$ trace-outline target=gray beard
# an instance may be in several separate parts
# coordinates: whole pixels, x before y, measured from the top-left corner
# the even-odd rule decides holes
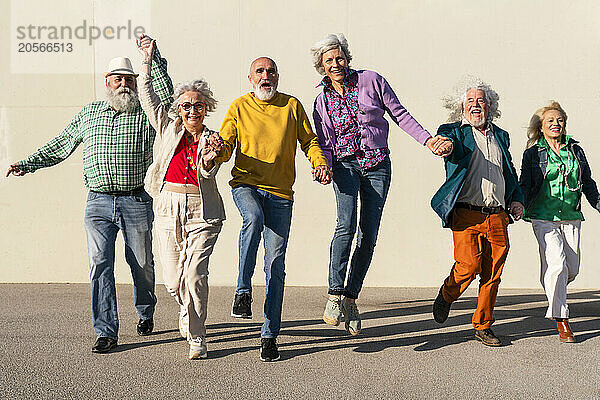
[[[113,89],[109,87],[106,87],[106,94],[109,105],[117,111],[122,112],[131,112],[137,109],[139,105],[139,100],[137,92],[133,91],[128,88],[123,88]]]
[[[276,92],[276,88],[272,87],[270,89],[266,90],[263,89],[259,87],[255,87],[257,88],[254,88],[254,94],[258,99],[262,101],[266,101],[270,100],[275,96]]]

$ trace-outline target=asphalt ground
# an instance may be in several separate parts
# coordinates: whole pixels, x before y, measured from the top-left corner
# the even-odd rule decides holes
[[[501,290],[496,305],[494,331],[505,344],[498,348],[486,347],[474,339],[470,320],[476,301],[476,292],[471,289],[453,305],[449,318],[443,326],[433,321],[430,309],[438,288],[364,288],[358,303],[363,320],[363,332],[354,338],[339,327],[325,325],[320,318],[326,299],[326,288],[288,287],[285,294],[282,331],[278,339],[282,360],[268,364],[259,360],[259,342],[264,287],[254,287],[253,320],[241,320],[230,317],[234,289],[230,287],[211,287],[208,320],[208,359],[187,361],[188,346],[177,330],[178,307],[162,287],[158,286],[155,334],[145,337],[137,336],[135,328],[137,321],[130,285],[118,285],[118,304],[121,323],[118,348],[108,354],[95,354],[90,351],[95,339],[91,325],[88,284],[0,284],[0,398],[55,399],[293,399],[451,399],[600,399],[600,290],[581,290],[570,292],[571,326],[578,340],[576,344],[559,343],[554,322],[544,319],[546,300],[541,290]]]

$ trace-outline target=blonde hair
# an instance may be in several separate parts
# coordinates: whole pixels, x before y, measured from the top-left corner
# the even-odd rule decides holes
[[[536,144],[539,140],[542,135],[541,129],[543,120],[543,116],[547,111],[554,110],[560,112],[564,119],[565,127],[565,133],[566,131],[567,114],[557,101],[551,100],[548,105],[538,109],[531,118],[529,125],[527,129],[527,135],[528,139],[526,147],[529,148]]]

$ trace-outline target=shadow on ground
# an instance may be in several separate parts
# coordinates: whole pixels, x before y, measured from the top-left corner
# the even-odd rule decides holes
[[[436,323],[431,317],[432,299],[421,299],[384,303],[385,309],[362,312],[363,329],[360,335],[353,337],[338,327],[325,325],[321,319],[304,319],[288,320],[283,322],[280,337],[294,339],[291,341],[280,341],[281,357],[287,359],[330,350],[349,348],[356,352],[367,353],[379,352],[392,347],[415,346],[414,351],[430,351],[476,339],[474,339],[472,328],[454,329],[471,323],[471,315],[477,304],[477,297],[465,297],[454,303],[448,320],[442,325]],[[493,329],[502,341],[504,346],[510,346],[516,341],[526,338],[552,336],[558,335],[554,322],[544,318],[546,310],[546,298],[543,294],[499,295],[494,314],[496,319]],[[571,316],[571,327],[580,343],[600,335],[600,289],[569,293]],[[208,325],[208,343],[234,343],[246,339],[259,339],[261,323],[240,321]],[[218,358],[241,352],[257,350],[258,346],[230,347],[212,352],[211,358]],[[395,319],[411,319],[403,322],[394,322]]]

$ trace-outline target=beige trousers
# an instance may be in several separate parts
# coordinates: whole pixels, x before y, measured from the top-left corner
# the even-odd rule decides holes
[[[166,184],[159,196],[156,207],[155,220],[155,229],[166,288],[179,304],[182,312],[187,311],[187,321],[183,321],[188,327],[188,341],[206,336],[205,324],[207,311],[208,293],[208,263],[222,225],[221,221],[214,223],[208,223],[202,217],[201,197],[199,193],[180,193],[169,190],[175,184]],[[190,185],[178,185],[180,189]]]

